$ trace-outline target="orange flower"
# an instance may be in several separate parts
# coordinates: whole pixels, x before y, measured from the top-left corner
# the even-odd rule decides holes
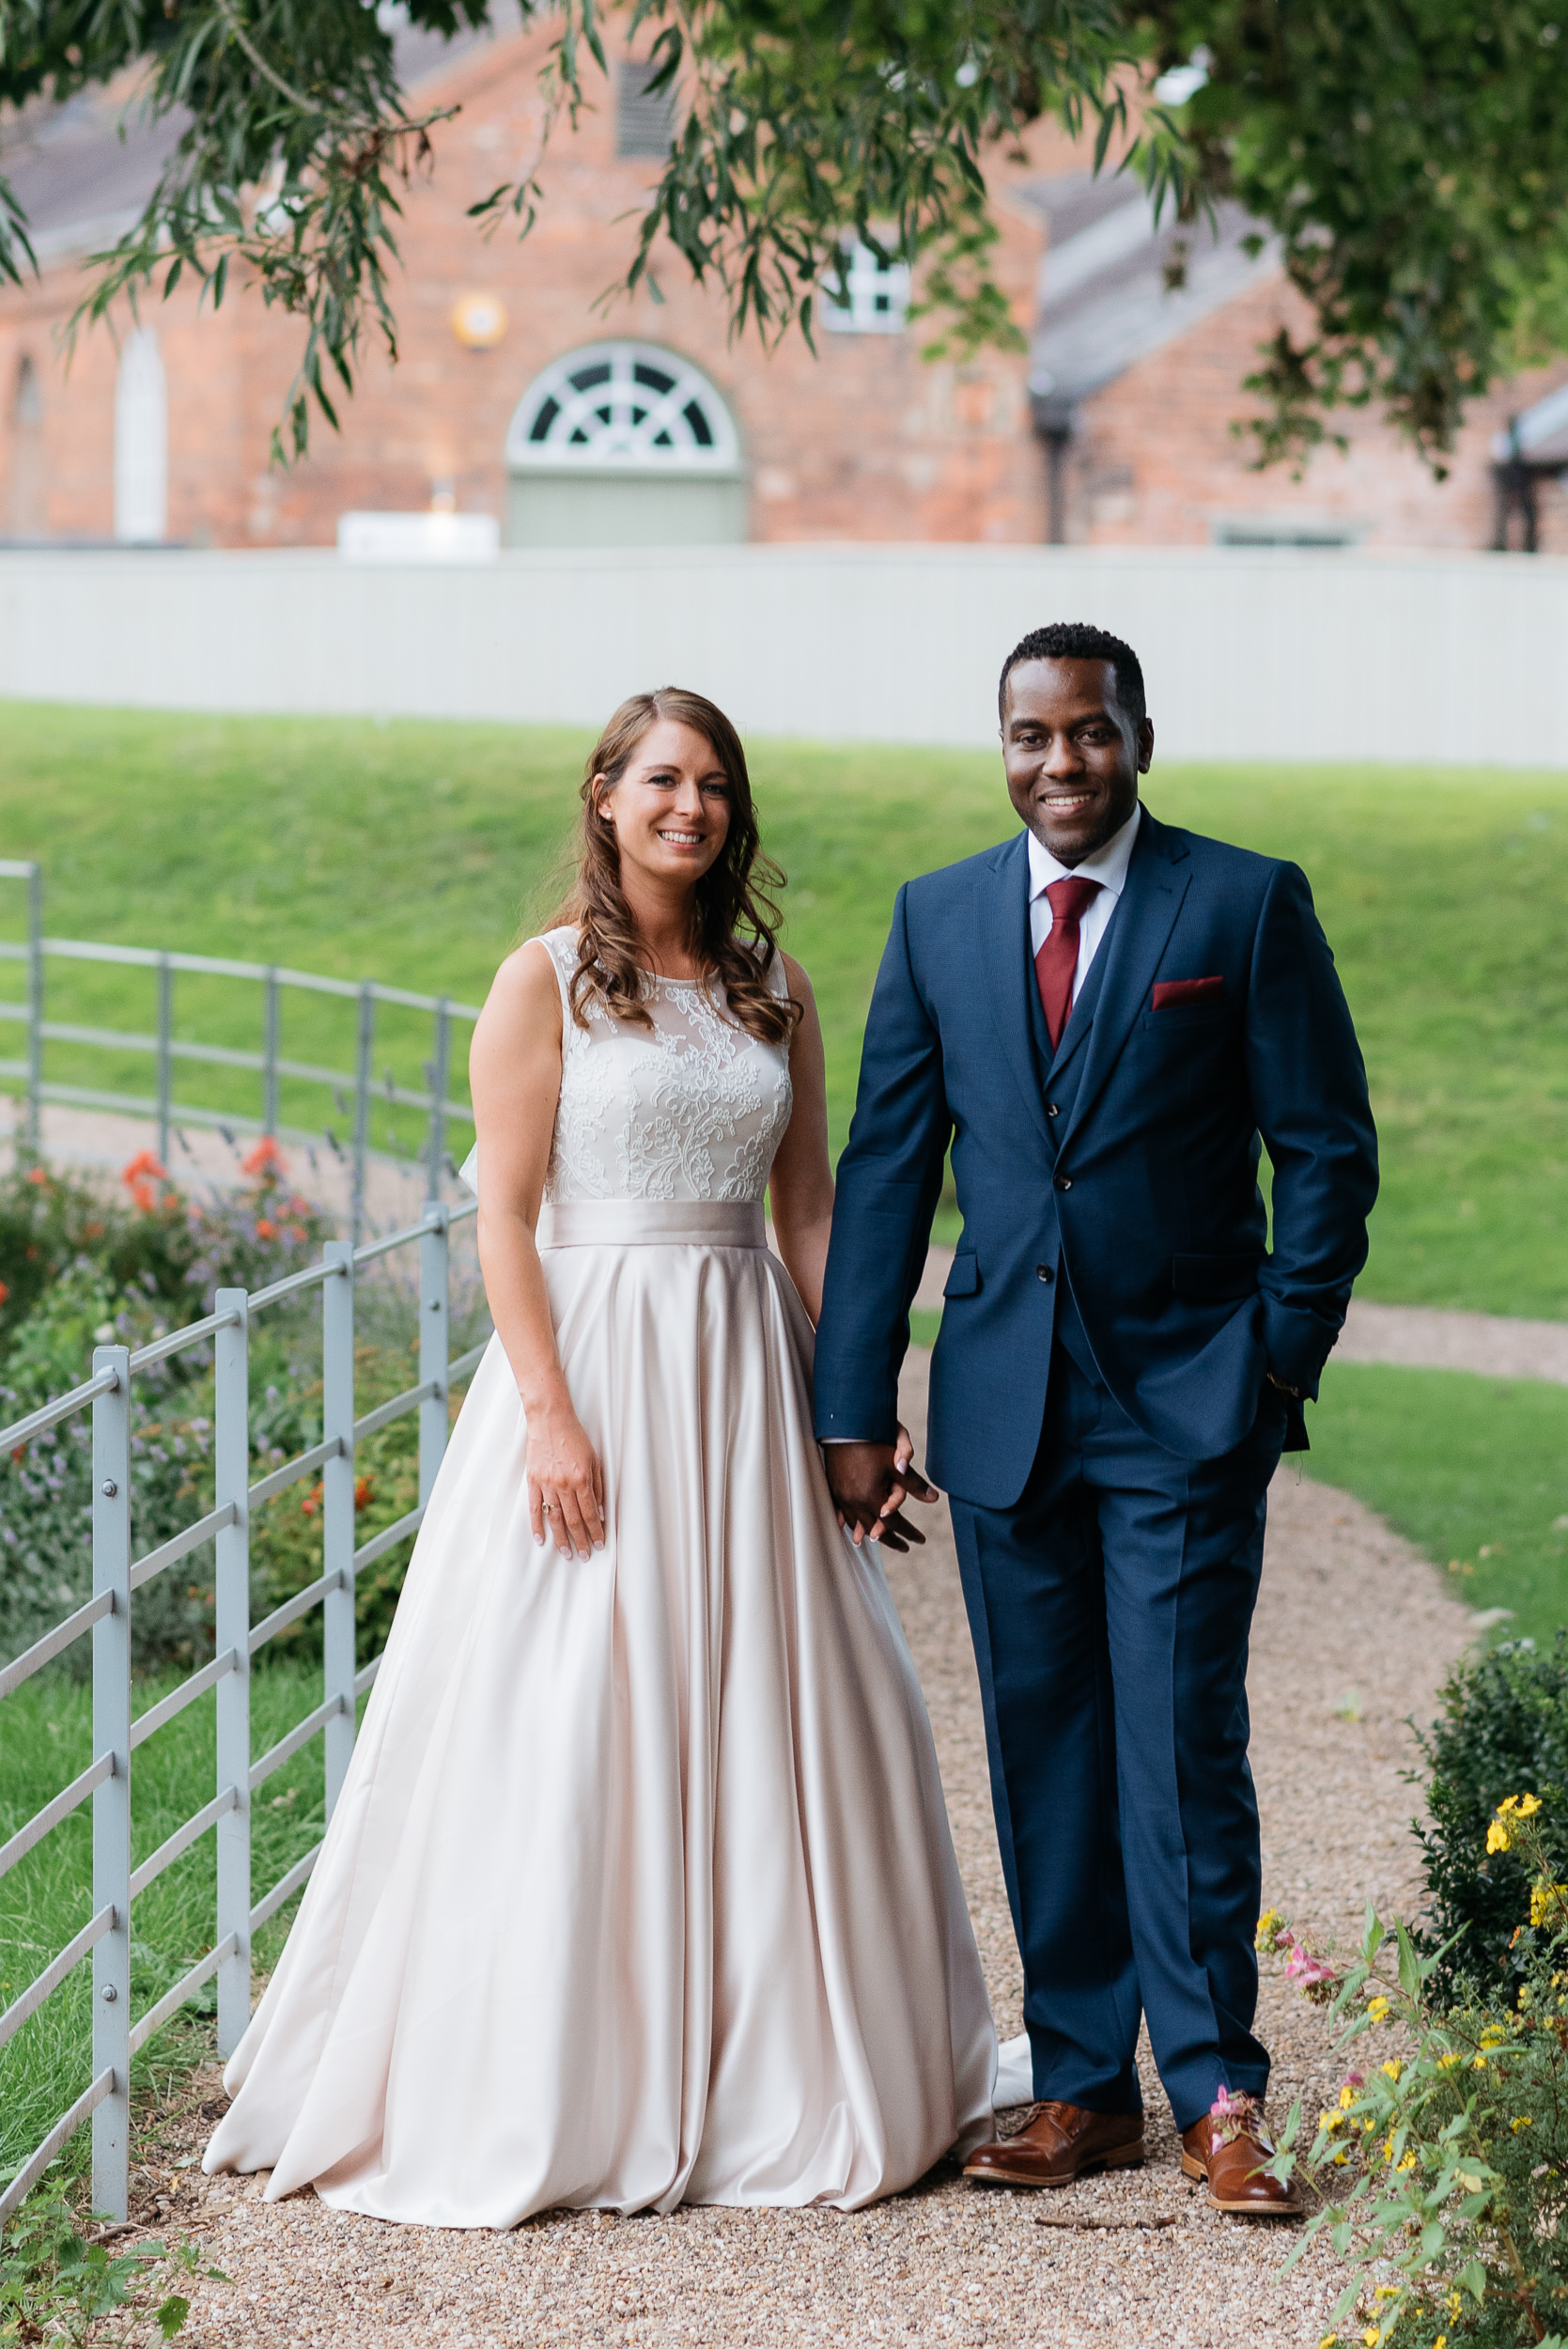
[[[46,1170],[40,1167],[36,1167],[29,1170],[25,1178],[29,1183],[41,1187],[45,1186],[49,1183],[50,1177]]]
[[[323,1489],[320,1484],[317,1484],[306,1495],[301,1503],[303,1513],[308,1517],[313,1517],[320,1506]]]
[[[3,1307],[10,1293],[8,1284],[0,1280],[0,1307]]]
[[[373,1493],[373,1480],[367,1476],[361,1476],[356,1480],[354,1495],[356,1511],[361,1510],[368,1504]]]
[[[281,1171],[283,1162],[278,1143],[272,1136],[263,1136],[241,1162],[241,1171],[247,1177],[259,1178]]]
[[[130,1191],[134,1205],[141,1213],[150,1213],[158,1204],[158,1185],[168,1181],[167,1172],[151,1149],[144,1149],[133,1157],[122,1171],[121,1179]]]
[[[257,1237],[263,1240],[270,1241],[276,1237],[276,1225],[268,1218],[258,1218],[256,1228]]]

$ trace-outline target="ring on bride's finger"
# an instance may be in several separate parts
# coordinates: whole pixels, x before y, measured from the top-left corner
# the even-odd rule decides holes
[[[542,1504],[542,1515],[547,1518],[551,1517],[552,1513],[552,1505],[547,1501]]]

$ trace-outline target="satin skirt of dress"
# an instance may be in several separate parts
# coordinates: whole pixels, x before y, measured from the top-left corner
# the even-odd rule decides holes
[[[327,2203],[400,2222],[505,2228],[548,2206],[670,2210],[680,2202],[855,2207],[909,2186],[947,2151],[989,2134],[996,2044],[921,1692],[877,1558],[838,1531],[811,1430],[809,1323],[785,1272],[762,1244],[761,1208],[634,1203],[549,1209],[542,1262],[573,1403],[606,1468],[609,1541],[586,1561],[536,1546],[528,1524],[525,1419],[499,1341],[477,1370],[433,1493],[345,1786],[286,1952],[225,2078],[235,2100],[206,2152],[205,2169],[271,2170],[271,2201],[312,2182]]]

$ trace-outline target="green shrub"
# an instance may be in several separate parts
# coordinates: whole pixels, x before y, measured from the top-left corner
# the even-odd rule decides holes
[[[1420,1741],[1430,1772],[1425,1790],[1431,1824],[1416,1828],[1423,1851],[1429,1911],[1417,1943],[1429,1955],[1448,1947],[1432,1979],[1431,1996],[1438,1999],[1515,1991],[1525,1977],[1513,1937],[1526,1902],[1527,1877],[1516,1851],[1486,1852],[1488,1827],[1500,1801],[1522,1786],[1542,1797],[1545,1845],[1563,1875],[1568,1867],[1568,1629],[1544,1653],[1529,1639],[1508,1642],[1459,1666],[1442,1689],[1443,1715]]]
[[[1562,2349],[1568,2304],[1568,1890],[1559,1881],[1546,1827],[1549,1812],[1531,1790],[1504,1797],[1482,1829],[1478,1854],[1513,1862],[1513,1969],[1506,1990],[1494,1975],[1485,1994],[1434,1998],[1439,1956],[1419,1955],[1405,1927],[1386,1928],[1369,1907],[1362,1946],[1348,1961],[1312,1948],[1272,1909],[1259,1921],[1259,1952],[1288,1952],[1285,1973],[1327,2012],[1337,2051],[1350,2065],[1337,2096],[1309,2133],[1297,2104],[1268,2169],[1282,2178],[1301,2173],[1323,2199],[1287,2266],[1323,2232],[1352,2270],[1320,2349]],[[1223,2096],[1214,2118],[1225,2127]]]
[[[231,1197],[191,1201],[146,1151],[132,1160],[122,1178],[123,1198],[107,1197],[78,1177],[26,1164],[0,1181],[0,1423],[18,1419],[88,1376],[94,1346],[116,1341],[134,1348],[208,1311],[217,1286],[257,1286],[305,1263],[329,1227],[313,1207],[291,1193],[276,1145],[263,1143],[244,1160],[245,1184]],[[9,1660],[91,1594],[91,1415],[83,1412],[0,1460],[0,1661]],[[138,1552],[157,1547],[211,1507],[211,1346],[197,1346],[137,1375],[132,1393],[132,1468],[133,1518]],[[210,1552],[147,1584],[133,1609],[133,1658],[137,1668],[201,1662],[211,1653]],[[299,1376],[285,1361],[298,1331],[286,1315],[270,1326],[257,1352],[287,1381]],[[65,1669],[81,1673],[90,1666],[90,1649],[78,1642]]]

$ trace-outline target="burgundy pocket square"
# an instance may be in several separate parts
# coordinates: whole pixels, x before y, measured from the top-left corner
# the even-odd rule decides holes
[[[1224,994],[1224,981],[1222,976],[1216,975],[1190,979],[1158,982],[1154,985],[1152,992],[1153,1009],[1157,1010],[1216,1000]]]

